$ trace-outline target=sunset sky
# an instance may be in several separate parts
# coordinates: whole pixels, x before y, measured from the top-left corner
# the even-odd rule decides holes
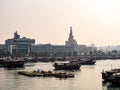
[[[74,38],[77,40],[78,44],[84,44],[89,45],[93,43],[97,46],[118,45],[120,45],[120,0],[0,0],[0,44],[4,44],[4,41],[9,38],[13,38],[13,33],[17,30],[21,37],[25,37],[24,36],[29,38],[36,39],[36,44],[43,43],[41,44],[52,43],[50,44],[64,45],[66,40],[68,40],[68,36],[70,31],[70,28],[72,25]]]

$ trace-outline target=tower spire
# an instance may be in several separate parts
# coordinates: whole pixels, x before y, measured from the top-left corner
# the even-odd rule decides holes
[[[72,28],[71,26],[70,29],[69,40],[73,40]]]
[[[67,43],[65,44],[69,46],[73,45],[77,45],[77,42],[73,37],[72,27],[70,27],[70,31],[68,41],[64,42]]]
[[[72,27],[70,27],[70,33],[72,36]]]

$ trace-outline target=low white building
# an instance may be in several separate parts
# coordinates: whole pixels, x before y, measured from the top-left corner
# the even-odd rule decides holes
[[[51,44],[38,44],[36,45],[32,45],[32,52],[39,52],[37,53],[42,52],[48,52],[48,53],[52,52],[52,48]]]
[[[52,45],[52,49],[53,53],[61,52],[66,53],[73,53],[75,51],[75,47],[73,46],[60,45]]]

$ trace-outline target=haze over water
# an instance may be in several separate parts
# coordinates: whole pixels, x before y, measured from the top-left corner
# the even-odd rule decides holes
[[[21,68],[13,69],[0,68],[0,90],[119,90],[120,88],[120,87],[110,87],[103,84],[102,83],[101,71],[104,69],[105,70],[110,70],[112,68],[120,68],[120,60],[100,60],[96,62],[96,65],[89,65],[81,66],[81,70],[75,71],[67,71],[67,72],[75,74],[75,78],[61,79],[56,78],[52,77],[53,78],[47,77],[48,78],[38,77],[28,77],[20,75],[17,74],[18,71],[23,70],[30,70],[39,69],[48,70],[52,70],[54,69],[52,65],[52,63],[35,63],[35,66],[31,66],[31,67],[26,66],[25,68]]]
[[[36,39],[36,44],[42,43],[44,44],[49,43],[57,45],[63,45],[68,38],[69,31],[71,26],[73,29],[73,33],[74,37],[78,43],[79,44],[84,44],[89,45],[92,43],[96,45],[96,46],[119,45],[120,43],[120,0],[0,0],[0,44],[4,44],[6,39],[11,38],[13,38],[13,33],[17,30],[21,37],[26,37]],[[81,70],[75,71],[67,71],[67,72],[75,74],[75,78],[62,79],[54,78],[55,77],[51,78],[34,77],[32,78],[23,76],[18,74],[17,72],[21,70],[29,70],[40,69],[38,68],[45,70],[52,70],[54,69],[52,65],[52,63],[35,63],[35,66],[14,69],[0,68],[0,90],[120,90],[120,87],[116,87],[108,86],[102,83],[101,71],[104,69],[106,70],[110,70],[112,68],[120,68],[120,60],[100,60],[96,62],[96,65],[88,66],[90,65],[83,66],[82,65]]]

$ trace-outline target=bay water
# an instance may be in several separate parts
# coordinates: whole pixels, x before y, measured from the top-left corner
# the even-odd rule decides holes
[[[55,71],[54,68],[50,62],[48,63],[38,62],[40,63],[32,63],[30,64],[35,64],[30,66],[27,65],[23,68],[10,69],[6,68],[0,68],[0,90],[120,90],[120,87],[116,86],[111,86],[102,83],[102,76],[101,74],[102,70],[110,70],[116,68],[120,68],[120,60],[97,60],[95,65],[82,65],[80,69],[81,70],[73,71]],[[61,79],[53,77],[45,77],[47,78],[39,77],[29,77],[23,76],[18,74],[18,71],[29,70],[27,71],[37,70],[35,69],[40,69],[48,71],[49,70],[57,72],[63,72],[72,73],[76,76],[73,78]]]

